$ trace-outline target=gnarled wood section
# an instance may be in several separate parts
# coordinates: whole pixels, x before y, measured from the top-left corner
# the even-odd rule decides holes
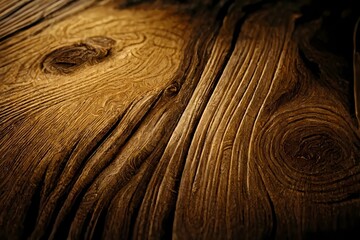
[[[351,91],[343,77],[337,56],[315,48],[311,39],[322,26],[318,20],[308,22],[301,19],[301,14],[286,4],[267,4],[236,1],[197,1],[187,4],[162,1],[140,4],[136,1],[124,1],[114,4],[95,4],[83,1],[55,1],[39,7],[37,12],[52,13],[40,22],[25,16],[39,0],[21,5],[9,3],[0,19],[0,24],[10,27],[1,31],[0,58],[0,238],[9,239],[131,239],[227,239],[318,238],[327,232],[336,237],[351,232],[359,234],[360,214],[360,135],[347,93]],[[77,3],[73,12],[65,9]]]

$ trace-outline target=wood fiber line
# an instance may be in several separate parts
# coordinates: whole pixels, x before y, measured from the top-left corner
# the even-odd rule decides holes
[[[309,233],[342,230],[342,220],[354,228],[360,219],[348,221],[350,214],[343,205],[351,204],[357,210],[360,203],[358,195],[359,190],[359,132],[354,127],[349,114],[335,95],[331,99],[329,89],[322,86],[303,64],[296,48],[296,41],[292,36],[296,16],[281,5],[274,8],[260,11],[248,18],[242,28],[233,53],[207,105],[196,130],[190,147],[180,184],[172,236],[176,239],[210,239],[229,238],[260,239],[274,237],[302,238]]]
[[[48,109],[45,113],[35,118],[30,117],[26,118],[16,126],[14,130],[8,132],[1,147],[2,156],[0,181],[2,190],[0,207],[1,211],[1,216],[0,221],[1,229],[9,229],[7,233],[12,238],[16,238],[25,237],[23,230],[29,225],[33,225],[40,210],[37,206],[42,204],[54,187],[66,164],[76,164],[74,163],[67,163],[69,156],[79,138],[83,137],[85,142],[91,149],[92,138],[98,139],[97,132],[106,131],[109,120],[112,121],[114,113],[108,111],[103,113],[104,119],[89,119],[88,112],[91,111],[91,99],[82,103],[76,103],[65,105],[61,107],[56,106]],[[38,198],[33,198],[37,187],[39,192]],[[27,211],[31,219],[24,222]],[[17,139],[15,143],[11,144],[12,139]],[[63,114],[55,114],[60,112]]]
[[[120,173],[114,176],[112,183],[122,180],[125,186],[141,166],[146,166],[147,156],[156,161],[167,141],[178,118],[173,116],[181,114],[195,86],[204,63],[189,57],[185,60],[183,49],[187,46],[189,50],[195,46],[196,38],[190,37],[193,31],[189,24],[189,16],[176,14],[173,10],[130,9],[118,10],[108,7],[95,7],[73,16],[36,35],[16,44],[2,43],[0,116],[1,166],[0,181],[1,187],[0,216],[1,236],[17,239],[28,237],[33,238],[66,236],[70,229],[71,236],[83,234],[75,229],[81,230],[83,211],[91,213],[91,196],[96,189],[93,184],[100,184],[109,165],[115,173],[120,169]],[[94,215],[85,236],[91,236],[96,226],[97,214],[101,209],[94,204]],[[196,42],[195,54],[203,55],[209,39],[205,38],[202,44]],[[99,194],[96,202],[111,201],[112,195]],[[156,106],[144,121],[144,116],[156,102]],[[113,196],[122,186],[115,184]],[[124,154],[117,155],[123,147]],[[105,178],[104,186],[108,188]]]
[[[167,145],[148,186],[137,217],[133,235],[135,239],[160,239],[171,235],[171,227],[174,215],[175,205],[179,184],[188,149],[199,120],[216,84],[220,74],[232,50],[230,49],[236,25],[236,19],[243,16],[237,7],[224,19],[222,27],[217,37],[208,62],[202,74],[197,87],[178,123]]]
[[[75,237],[95,238],[102,235],[106,238],[131,237],[133,222],[150,179],[171,135],[197,84],[208,57],[207,50],[212,48],[215,33],[209,28],[198,33],[208,14],[204,14],[203,18],[192,20],[185,14],[179,15],[170,8],[165,10],[137,9],[114,10],[108,7],[95,7],[67,19],[18,44],[3,44],[1,54],[4,58],[1,68],[3,74],[0,103],[1,113],[1,139],[4,144],[0,149],[5,159],[1,163],[7,170],[0,175],[2,189],[8,189],[1,192],[0,217],[1,235],[16,239],[29,237],[29,239]],[[187,49],[186,56],[182,49]],[[30,186],[25,183],[30,181]]]
[[[13,35],[23,31],[36,25],[36,30],[29,31],[32,33],[39,31],[55,21],[70,15],[72,13],[78,12],[95,4],[102,1],[93,0],[89,1],[80,0],[76,1],[70,0],[62,0],[58,1],[54,0],[48,1],[41,0],[27,1],[15,1],[12,0],[8,1],[2,1],[0,4],[0,42],[9,39]]]
[[[269,21],[269,13],[251,16],[243,26],[233,53],[203,114],[193,139],[189,152],[180,186],[180,191],[175,214],[174,233],[174,238],[220,238],[225,232],[227,238],[238,236],[261,238],[271,231],[272,225],[270,203],[258,197],[265,194],[255,173],[249,169],[248,149],[251,131],[256,114],[267,92],[271,80],[263,77],[274,72],[278,58],[283,49],[281,41],[287,41],[283,38],[277,39],[269,36],[285,33],[287,29],[264,28],[263,22]],[[255,226],[256,232],[247,231],[250,225]],[[258,214],[258,216],[250,215],[251,211]],[[272,57],[276,58],[267,62]],[[256,101],[252,101],[255,97]]]
[[[152,105],[156,100],[156,96],[147,96],[133,104],[129,108],[122,118],[110,129],[108,134],[105,134],[106,138],[102,137],[101,141],[98,137],[89,143],[87,138],[81,139],[67,161],[66,165],[61,176],[56,180],[58,183],[53,189],[45,194],[46,198],[41,201],[39,209],[41,210],[36,221],[37,223],[31,238],[37,238],[45,233],[44,231],[50,223],[49,219],[53,219],[57,215],[63,215],[71,210],[72,204],[68,199],[75,199],[85,191],[91,183],[97,176],[115,157],[144,116]],[[59,212],[56,212],[56,207],[62,204]],[[62,203],[62,198],[66,198],[66,202]]]
[[[10,47],[0,53],[4,57],[0,71],[4,73],[1,87],[0,112],[1,123],[6,125],[25,114],[33,113],[58,103],[72,101],[92,95],[106,95],[122,93],[126,95],[140,93],[141,91],[156,90],[156,85],[163,85],[167,81],[160,80],[158,76],[162,76],[163,79],[169,79],[175,71],[173,67],[179,64],[181,51],[184,42],[181,38],[184,26],[177,22],[175,17],[166,18],[165,12],[155,11],[154,16],[148,12],[139,10],[118,12],[103,7],[99,9],[91,9],[85,12],[87,18],[76,16],[57,25],[47,32],[16,45]],[[93,45],[77,49],[78,45],[90,36],[99,37],[99,33],[103,33],[102,37],[116,41],[107,54],[107,61],[102,61],[93,66],[86,63],[94,60],[94,54],[101,54],[102,48]],[[44,57],[55,53],[59,55],[57,60],[61,65],[52,64],[47,67],[56,73],[60,71],[70,72],[74,68],[78,69],[73,74],[66,76],[60,75],[56,76],[48,71],[43,72]],[[82,64],[69,62],[69,53],[79,58],[85,57]],[[153,71],[145,73],[144,69],[156,66]],[[168,30],[166,26],[161,27],[167,18],[167,25],[172,25]],[[108,97],[114,101],[120,97]],[[121,105],[126,105],[129,101],[125,100]],[[163,41],[161,47],[156,43]],[[134,15],[134,22],[129,16]],[[72,25],[75,21],[80,25]],[[94,51],[89,50],[89,47],[93,47]],[[19,55],[20,47],[23,53]]]
[[[194,52],[193,56],[199,55],[198,57],[186,58],[179,73],[175,76],[174,81],[169,87],[165,89],[162,95],[152,110],[144,120],[142,124],[126,144],[118,156],[114,160],[99,176],[92,184],[84,196],[78,208],[73,222],[70,228],[69,236],[76,239],[84,233],[85,238],[92,237],[96,234],[96,229],[99,219],[103,214],[105,222],[105,230],[102,234],[103,238],[116,238],[120,237],[128,238],[131,233],[132,220],[135,216],[151,177],[178,120],[185,108],[197,83],[204,64],[200,59],[207,59],[204,50],[210,48],[212,43],[207,39],[212,39],[211,34],[207,38],[204,34],[199,43],[195,34],[187,49]],[[60,211],[59,218],[63,217]],[[86,229],[82,230],[86,223]],[[89,208],[94,210],[89,212]],[[198,66],[196,69],[192,66]]]
[[[132,163],[129,174],[125,172],[127,166],[113,166],[106,169],[110,172],[116,172],[113,180],[106,177],[110,173],[104,173],[104,179],[100,179],[102,189],[109,189],[106,182],[118,179],[115,183],[123,182],[124,176],[134,176],[129,180],[125,179],[124,186],[121,188],[114,186],[113,191],[103,194],[101,201],[104,201],[96,206],[98,211],[93,214],[90,221],[97,221],[101,212],[110,200],[109,210],[105,215],[105,230],[102,234],[103,238],[116,238],[116,236],[139,238],[145,237],[137,232],[132,232],[134,221],[137,215],[138,210],[143,203],[144,195],[147,189],[153,188],[150,182],[151,177],[156,178],[154,172],[159,163],[163,158],[165,149],[177,123],[185,108],[198,82],[205,63],[208,58],[207,54],[205,50],[212,48],[214,33],[210,32],[202,32],[202,37],[200,42],[197,34],[193,35],[191,43],[187,49],[193,51],[192,58],[186,58],[184,68],[174,79],[176,81],[168,88],[164,90],[165,98],[158,103],[154,108],[153,114],[149,114],[149,119],[144,121],[144,125],[139,128],[138,132],[134,134],[134,138],[130,140],[128,145],[119,157],[120,160],[126,157],[128,162]],[[92,224],[88,229],[85,236],[93,236]],[[78,231],[78,226],[74,225],[74,231]],[[137,135],[146,137],[143,141]],[[161,232],[160,234],[154,237],[161,237]],[[196,26],[202,26],[199,22]],[[109,196],[115,197],[109,200]],[[91,235],[87,235],[89,231]]]

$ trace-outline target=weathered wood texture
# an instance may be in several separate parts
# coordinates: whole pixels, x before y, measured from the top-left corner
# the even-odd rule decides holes
[[[329,3],[321,8],[316,1],[282,3],[254,1],[123,1],[3,1],[0,6],[0,239],[169,239],[309,239],[360,237],[360,133],[356,118],[352,73],[360,68],[352,67],[352,36],[358,12],[347,1],[335,6]],[[343,40],[335,41],[336,34]]]

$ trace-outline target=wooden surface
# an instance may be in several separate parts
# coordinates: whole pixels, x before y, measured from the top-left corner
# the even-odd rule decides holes
[[[359,54],[352,47],[353,31],[358,14],[351,1],[321,5],[318,1],[275,2],[267,1],[142,1],[34,1],[1,1],[0,7],[0,239],[279,239],[340,239],[360,236],[360,132],[356,116],[357,101],[356,73],[360,68],[351,57]]]

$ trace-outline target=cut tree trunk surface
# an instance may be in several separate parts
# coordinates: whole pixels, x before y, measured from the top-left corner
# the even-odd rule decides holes
[[[351,58],[360,54],[353,44],[355,24],[359,14],[353,1],[344,1],[334,4],[323,1],[164,1],[69,1],[23,1],[11,0],[0,2],[0,239],[292,239],[360,239],[360,133],[355,100],[359,99],[356,75],[360,68],[358,59]]]

